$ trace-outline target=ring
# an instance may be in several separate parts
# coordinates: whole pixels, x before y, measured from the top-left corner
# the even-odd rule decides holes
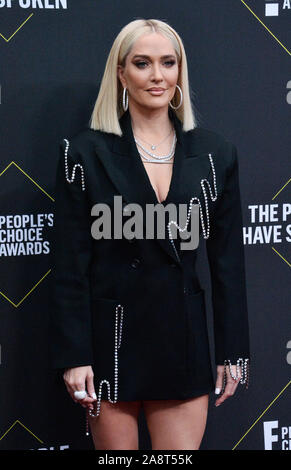
[[[87,396],[87,392],[84,390],[80,391],[76,391],[75,390],[74,395],[77,400],[81,400]]]

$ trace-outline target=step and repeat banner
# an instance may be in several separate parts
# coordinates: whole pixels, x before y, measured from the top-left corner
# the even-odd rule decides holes
[[[174,27],[183,39],[188,60],[190,82],[198,125],[218,132],[237,146],[239,157],[251,346],[250,381],[248,391],[240,383],[235,394],[218,408],[214,407],[215,395],[210,396],[207,427],[201,446],[202,450],[224,449],[229,450],[291,450],[291,385],[290,254],[291,226],[290,180],[291,68],[291,1],[239,0],[122,1],[79,0],[0,0],[0,118],[1,122],[0,167],[0,449],[48,449],[94,449],[92,438],[85,435],[85,409],[71,400],[63,382],[57,380],[50,369],[48,328],[52,287],[51,244],[54,227],[54,188],[60,140],[71,136],[87,125],[96,99],[106,60],[114,39],[124,25],[137,18],[156,18],[167,22]],[[206,286],[209,329],[213,354],[213,329],[210,296],[210,279],[204,247],[199,260],[200,275]],[[150,438],[142,409],[139,419],[140,449],[151,450]]]

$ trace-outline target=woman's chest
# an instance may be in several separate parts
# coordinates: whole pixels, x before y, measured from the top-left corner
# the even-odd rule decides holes
[[[169,190],[171,182],[173,170],[173,164],[169,163],[150,163],[142,161],[142,165],[143,164],[150,183],[156,194],[156,196],[159,202],[163,202],[167,197]]]

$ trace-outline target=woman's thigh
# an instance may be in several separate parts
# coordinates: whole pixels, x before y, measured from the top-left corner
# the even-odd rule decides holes
[[[143,407],[152,444],[152,449],[167,450],[175,449],[178,450],[198,450],[203,437],[206,426],[208,410],[209,393],[201,396],[185,400],[147,400],[143,401]]]
[[[122,450],[138,450],[138,418],[141,405],[141,401],[134,401],[128,402],[122,401],[114,403],[105,400],[101,400],[100,413],[98,417],[91,417],[89,414],[89,424],[94,444],[95,450]]]

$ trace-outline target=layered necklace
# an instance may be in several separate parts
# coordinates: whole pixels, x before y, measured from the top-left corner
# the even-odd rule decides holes
[[[174,131],[173,140],[169,154],[160,156],[153,153],[148,150],[134,137],[135,142],[139,148],[141,148],[146,155],[142,154],[139,149],[138,151],[142,159],[145,163],[149,162],[154,163],[172,163],[174,162],[170,161],[173,157],[175,152],[175,146],[177,139],[175,129]],[[166,140],[172,132],[173,128],[170,133],[158,144],[154,145],[144,141],[146,143],[151,146],[151,150],[154,150]]]

